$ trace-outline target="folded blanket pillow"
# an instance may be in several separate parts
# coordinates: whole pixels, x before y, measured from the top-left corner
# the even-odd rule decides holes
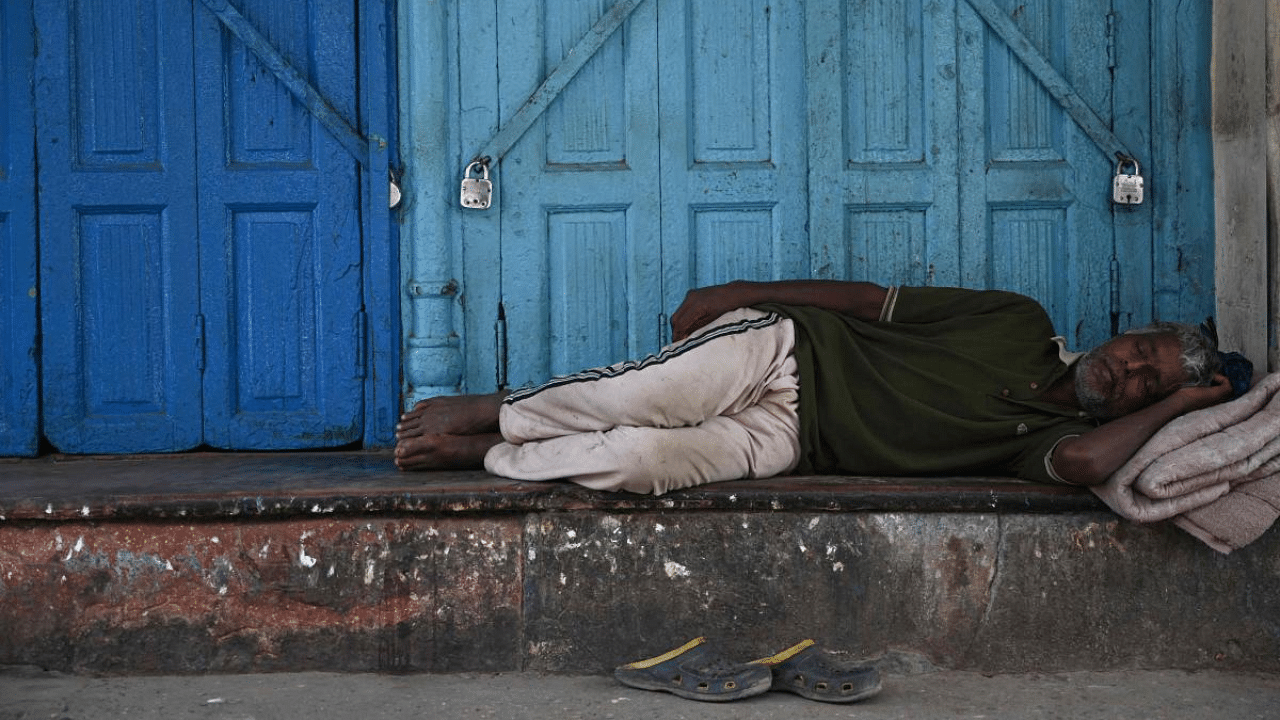
[[[1240,398],[1177,418],[1159,431],[1123,466],[1105,483],[1092,490],[1121,516],[1139,522],[1165,520],[1206,506],[1240,486],[1271,478],[1280,481],[1280,372],[1262,378]]]

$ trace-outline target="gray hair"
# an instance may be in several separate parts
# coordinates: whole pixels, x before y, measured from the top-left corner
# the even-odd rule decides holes
[[[1181,349],[1180,361],[1189,379],[1186,385],[1191,386],[1209,386],[1214,376],[1222,370],[1222,364],[1215,342],[1199,329],[1191,324],[1162,321],[1156,321],[1144,326],[1128,330],[1123,334],[1173,334],[1178,341]]]

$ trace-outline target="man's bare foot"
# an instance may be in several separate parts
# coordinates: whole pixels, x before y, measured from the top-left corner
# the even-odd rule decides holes
[[[398,441],[426,435],[468,435],[498,433],[498,415],[505,393],[495,393],[487,395],[468,395],[435,397],[418,402],[413,408],[402,415],[396,434]]]
[[[498,433],[460,435],[440,434],[425,434],[398,440],[395,452],[395,464],[402,470],[447,470],[482,469],[484,457],[488,450],[504,440]]]

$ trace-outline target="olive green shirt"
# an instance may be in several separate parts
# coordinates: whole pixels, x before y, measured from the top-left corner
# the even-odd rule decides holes
[[[1050,461],[1053,449],[1064,437],[1085,433],[1097,424],[1076,410],[1037,400],[1043,391],[1070,370],[1047,313],[1035,300],[1007,291],[892,287],[880,321],[865,321],[814,307],[761,305],[794,321],[798,370],[801,459],[795,473],[845,473],[879,475],[999,474],[1057,483]]]

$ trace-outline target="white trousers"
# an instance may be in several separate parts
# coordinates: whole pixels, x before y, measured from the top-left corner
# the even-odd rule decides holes
[[[660,494],[673,489],[726,480],[772,476],[790,471],[799,460],[798,380],[794,351],[795,335],[792,321],[775,314],[744,308],[727,313],[692,336],[650,357],[554,379],[541,386],[511,393],[500,410],[500,428],[505,441],[487,452],[485,468],[494,474],[524,480],[568,479],[595,489]]]

